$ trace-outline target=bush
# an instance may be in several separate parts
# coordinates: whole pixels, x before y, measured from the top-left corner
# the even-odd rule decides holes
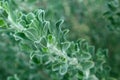
[[[0,70],[2,73],[0,77],[3,80],[7,79],[10,80],[40,80],[38,79],[45,80],[115,80],[115,79],[109,76],[110,68],[108,64],[108,50],[106,49],[95,49],[95,47],[90,44],[84,39],[79,39],[75,41],[69,40],[69,35],[67,35],[69,31],[69,30],[64,27],[62,27],[62,24],[65,26],[69,24],[67,21],[68,24],[63,24],[64,21],[65,20],[61,19],[56,22],[54,21],[56,21],[58,17],[54,16],[52,19],[50,16],[49,11],[54,11],[54,9],[46,11],[48,12],[45,16],[45,11],[41,9],[36,9],[36,6],[33,6],[33,9],[29,8],[28,6],[24,9],[23,7],[27,5],[30,5],[35,4],[36,0],[34,1],[30,0],[25,3],[20,2],[23,0],[18,0],[19,4],[15,1],[11,0],[5,1],[7,0],[4,0],[0,2],[0,37],[1,35],[0,44],[0,53],[1,51],[0,57],[2,66],[0,66]],[[69,13],[66,13],[67,16],[70,16]],[[48,20],[45,20],[47,16]],[[24,5],[22,8],[21,5]],[[86,27],[85,30],[87,29]]]

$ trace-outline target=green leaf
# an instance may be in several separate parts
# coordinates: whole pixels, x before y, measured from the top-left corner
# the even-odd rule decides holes
[[[8,13],[10,12],[10,10],[8,6],[9,6],[8,2],[6,1],[4,2],[2,2],[1,5],[4,10]]]
[[[115,0],[113,1],[111,1],[107,4],[110,10],[115,11],[117,9],[118,5],[119,2],[115,2]],[[116,0],[116,1],[117,1],[118,0]]]
[[[84,51],[88,51],[89,49],[88,42],[84,39],[79,39],[77,42],[80,49]]]
[[[15,40],[21,40],[26,39],[27,41],[27,38],[24,33],[20,32],[16,32],[16,33],[12,35],[15,37]]]
[[[52,65],[52,71],[58,71],[60,68],[61,63],[56,63]]]
[[[95,51],[95,47],[93,46],[89,46],[89,51],[88,52],[94,56]]]
[[[39,35],[43,34],[42,33],[42,31],[43,23],[38,21],[37,19],[32,19],[31,23],[29,25],[30,28],[34,28],[38,33],[39,31]]]
[[[105,59],[105,58],[107,54],[107,52],[101,49],[98,49],[96,53],[97,58]],[[104,53],[103,54],[103,52],[104,52]]]
[[[84,72],[84,69],[86,71],[94,67],[94,62],[92,61],[84,61],[86,62],[82,62],[82,64],[81,64]]]
[[[66,63],[61,65],[60,64],[60,68],[59,72],[61,75],[65,75],[67,72],[68,68],[68,64]]]
[[[44,24],[43,28],[43,32],[42,32],[44,36],[47,36],[50,25],[50,22],[49,21],[45,21]]]
[[[41,56],[38,54],[33,54],[31,58],[31,61],[36,64],[41,64],[42,62]]]
[[[37,11],[38,18],[40,21],[44,21],[45,19],[45,11],[41,9]]]
[[[0,17],[3,17],[4,19],[8,17],[8,15],[5,10],[1,9],[0,10]]]
[[[88,60],[92,57],[90,53],[88,52],[82,51],[81,55],[80,56],[81,60]]]
[[[43,54],[48,52],[49,49],[47,47],[47,43],[46,38],[42,37],[41,38],[41,39],[37,41],[34,42],[35,45],[37,49],[41,50],[42,52],[43,50]]]
[[[109,11],[107,11],[102,14],[105,16],[111,15],[111,12]]]
[[[77,64],[79,64],[77,58],[72,58],[69,60],[69,64],[72,65],[77,65],[80,69],[80,65]]]
[[[43,47],[42,50],[45,54],[46,53],[50,50],[46,47]]]
[[[18,76],[15,74],[14,76],[10,76],[6,79],[9,80],[19,80]]]
[[[21,43],[19,44],[20,48],[21,51],[31,52],[32,51],[32,47],[31,49],[30,45],[24,43]]]
[[[111,67],[107,65],[104,64],[104,68],[105,72],[109,73],[107,72],[111,71]]]
[[[26,25],[26,21],[25,20],[21,20],[20,22],[19,20],[19,24],[20,24],[24,27],[28,27]]]
[[[82,71],[78,71],[78,78],[79,80],[83,80],[84,75]]]
[[[6,25],[6,24],[2,18],[0,18],[0,27],[5,27]]]
[[[34,28],[30,28],[26,30],[25,29],[24,33],[27,38],[33,41],[39,40],[39,36],[36,35],[38,35],[36,30]]]
[[[47,41],[45,37],[41,37],[40,42],[41,47],[47,47]]]
[[[63,42],[62,44],[61,42],[62,48],[62,50],[65,51],[70,47],[70,42]]]
[[[61,19],[60,20],[56,22],[56,25],[57,31],[61,31],[61,25],[62,25],[64,21],[65,20]]]
[[[26,15],[26,19],[28,23],[32,23],[31,22],[35,17],[36,16],[32,13],[30,13]]]

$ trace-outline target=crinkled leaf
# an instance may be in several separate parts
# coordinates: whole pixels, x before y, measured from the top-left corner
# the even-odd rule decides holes
[[[41,37],[40,42],[41,47],[47,47],[47,41],[45,37]]]
[[[60,19],[56,24],[57,31],[61,31],[61,24],[63,24],[64,20],[62,19]]]
[[[25,29],[24,33],[27,38],[33,41],[39,40],[38,34],[36,30],[31,28],[30,28],[26,30]]]
[[[63,42],[62,44],[61,42],[62,48],[62,50],[65,51],[70,47],[70,42]]]
[[[85,39],[80,39],[79,41],[78,39],[79,48],[82,50],[88,51],[89,50],[88,46],[89,48],[88,43]]]
[[[64,40],[67,40],[67,35],[69,31],[69,29],[66,29],[62,31]]]
[[[36,64],[41,64],[42,63],[41,56],[40,58],[39,54],[33,54],[31,58],[31,61]]]
[[[85,61],[87,62],[82,62],[82,66],[83,70],[87,71],[88,70],[94,67],[94,62],[90,61]]]
[[[95,51],[95,47],[93,46],[89,46],[89,53],[93,55],[94,55]]]
[[[45,11],[41,9],[37,11],[38,17],[38,18],[40,21],[44,21],[45,17]]]
[[[92,57],[90,53],[88,52],[84,52],[84,50],[81,54],[80,58],[82,59],[80,60],[88,60]]]
[[[43,32],[42,32],[44,36],[47,36],[50,25],[50,22],[49,21],[45,21],[44,24],[43,28]]]
[[[28,23],[31,23],[31,19],[32,21],[35,17],[33,13],[30,13],[26,15],[26,19]]]
[[[42,34],[42,26],[43,28],[42,22],[38,22],[38,20],[37,19],[33,19],[29,25],[27,25],[31,28],[35,29],[36,31],[37,32],[38,32],[41,37]]]
[[[56,71],[60,69],[60,67],[61,63],[56,63],[52,65],[52,71]]]
[[[19,25],[20,23],[23,27],[27,27],[26,24],[25,20],[21,20],[20,22],[19,20]]]
[[[61,75],[65,75],[67,72],[68,68],[68,64],[66,63],[61,65],[60,64],[60,68],[59,72]]]
[[[8,15],[5,10],[1,9],[0,10],[0,17],[7,18],[8,16]]]

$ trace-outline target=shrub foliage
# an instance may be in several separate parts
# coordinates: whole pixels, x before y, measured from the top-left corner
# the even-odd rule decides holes
[[[64,21],[63,19],[58,20],[56,23],[52,23],[52,22],[47,20],[46,18],[45,11],[41,9],[37,9],[33,11],[26,13],[22,11],[18,8],[14,8],[17,7],[12,0],[2,0],[4,1],[0,1],[0,32],[1,40],[0,38],[1,54],[1,60],[5,60],[6,58],[7,63],[3,62],[4,64],[0,67],[0,71],[3,71],[2,68],[6,70],[6,72],[3,72],[2,76],[0,76],[0,78],[4,80],[6,76],[8,80],[27,80],[25,79],[32,80],[40,80],[38,79],[45,80],[110,80],[108,79],[113,80],[115,79],[109,77],[109,74],[110,68],[107,63],[108,51],[107,49],[98,49],[96,50],[94,46],[90,45],[85,39],[80,39],[76,41],[70,41],[67,39],[67,35],[69,31],[68,29],[63,29],[62,25]],[[6,53],[7,56],[3,55]]]

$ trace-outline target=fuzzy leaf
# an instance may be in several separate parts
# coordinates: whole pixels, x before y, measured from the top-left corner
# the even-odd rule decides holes
[[[26,19],[28,23],[31,23],[31,19],[32,21],[35,17],[33,13],[30,13],[26,15]]]
[[[61,75],[65,75],[67,73],[68,65],[69,64],[64,64],[60,66],[60,68],[59,72]]]
[[[87,71],[88,70],[94,67],[94,62],[90,61],[87,61],[82,63],[83,70]]]
[[[44,21],[45,17],[45,11],[41,9],[37,11],[38,17],[38,18],[40,21]]]

